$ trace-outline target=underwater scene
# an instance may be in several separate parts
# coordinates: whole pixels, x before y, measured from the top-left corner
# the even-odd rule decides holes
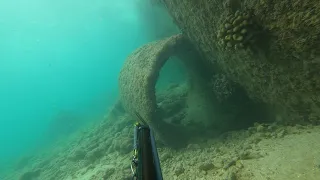
[[[320,180],[320,1],[309,0],[91,0],[0,0],[0,180],[242,180]]]

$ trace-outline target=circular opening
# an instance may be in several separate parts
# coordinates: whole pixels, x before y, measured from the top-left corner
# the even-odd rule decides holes
[[[186,99],[188,88],[188,75],[187,70],[183,62],[176,56],[173,56],[168,59],[164,65],[160,70],[155,89],[156,89],[156,100],[159,112],[162,120],[168,123],[173,124],[181,124],[183,120],[185,115],[186,103]]]

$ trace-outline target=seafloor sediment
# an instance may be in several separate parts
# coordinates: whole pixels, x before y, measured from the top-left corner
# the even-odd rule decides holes
[[[158,142],[158,148],[164,179],[203,180],[219,179],[224,180],[236,180],[295,179],[316,180],[320,175],[320,154],[319,150],[320,126],[310,125],[305,126],[299,125],[287,126],[276,123],[266,124],[257,123],[243,130],[232,131],[218,135],[198,135],[190,139],[186,147],[176,150],[171,149]],[[134,119],[126,113],[119,109],[119,104],[116,104],[114,109],[110,111],[101,123],[80,132],[66,142],[58,144],[53,149],[28,157],[29,161],[24,164],[20,162],[18,167],[10,171],[1,179],[8,180],[16,179],[23,180],[43,179],[48,180],[126,180],[131,178],[130,166],[132,153],[133,124]],[[158,94],[163,107],[178,107],[183,108],[172,113],[169,109],[162,109],[167,113],[168,122],[180,123],[185,126],[194,125],[184,119],[176,120],[185,107],[181,105],[181,95],[175,91],[175,95],[163,93]],[[176,100],[176,104],[167,102],[169,98]]]

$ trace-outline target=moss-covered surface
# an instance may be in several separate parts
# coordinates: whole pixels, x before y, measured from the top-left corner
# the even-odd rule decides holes
[[[320,111],[320,76],[319,72],[320,66],[319,55],[320,45],[319,41],[320,37],[320,2],[312,0],[303,1],[299,0],[291,1],[287,0],[283,1],[265,0],[244,0],[246,1],[234,0],[225,1],[219,0],[201,0],[197,1],[189,0],[163,0],[166,6],[177,24],[185,35],[190,39],[200,52],[211,65],[211,69],[219,69],[226,74],[228,78],[242,86],[253,99],[267,103],[276,110],[279,117],[289,123],[305,122],[310,123],[319,123]],[[236,11],[245,12],[250,12],[255,24],[262,30],[259,36],[259,40],[252,45],[255,49],[237,49],[231,48],[226,50],[219,48],[219,41],[218,34],[225,21],[231,13],[235,13]]]
[[[156,102],[156,95],[155,88],[160,69],[169,58],[171,56],[178,54],[188,46],[184,46],[184,39],[182,35],[177,35],[165,39],[147,44],[138,49],[127,58],[119,76],[119,88],[121,101],[128,112],[133,115],[139,114],[153,129],[161,140],[168,145],[177,147],[178,146],[184,144],[189,134],[182,128],[175,125],[169,124],[162,120],[162,117],[160,116]]]
[[[222,75],[214,75],[212,89],[209,81],[212,73],[208,73],[200,56],[192,50],[189,50],[191,46],[181,35],[177,35],[158,41],[147,44],[138,49],[127,58],[120,74],[119,81],[120,97],[124,106],[130,114],[134,115],[139,114],[153,129],[158,137],[167,145],[171,147],[180,147],[185,146],[189,138],[196,135],[200,132],[202,133],[208,130],[212,133],[220,133],[229,130],[247,126],[254,121],[265,121],[270,118],[262,108],[261,104],[255,103],[251,101],[241,88],[237,86]],[[160,69],[170,56],[176,56],[182,61],[186,68],[188,76],[187,86],[188,86],[187,94],[184,101],[181,101],[180,109],[186,106],[185,111],[175,117],[170,117],[170,120],[167,119],[165,111],[175,111],[177,103],[172,106],[163,108],[162,104],[157,104],[155,86]],[[179,115],[186,121],[183,123],[177,123],[174,121],[179,121]],[[195,126],[184,126],[180,124],[192,124]],[[229,89],[231,92],[224,92]],[[168,101],[177,101],[171,99]],[[253,111],[257,113],[250,113]]]

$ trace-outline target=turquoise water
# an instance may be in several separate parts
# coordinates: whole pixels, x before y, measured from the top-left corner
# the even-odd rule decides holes
[[[138,0],[77,0],[1,0],[0,5],[0,146],[0,168],[10,163],[17,158],[44,145],[44,142],[52,140],[45,136],[49,129],[54,135],[56,129],[57,136],[61,130],[68,131],[63,119],[72,116],[72,132],[87,122],[93,121],[102,117],[110,105],[114,103],[117,98],[117,82],[118,74],[125,59],[132,51],[145,43],[165,36],[176,31],[175,27],[170,25],[163,29],[164,24],[169,22],[166,16],[161,15],[161,9],[150,10],[150,5]],[[62,111],[66,114],[61,120],[61,126],[50,127],[53,121]]]

